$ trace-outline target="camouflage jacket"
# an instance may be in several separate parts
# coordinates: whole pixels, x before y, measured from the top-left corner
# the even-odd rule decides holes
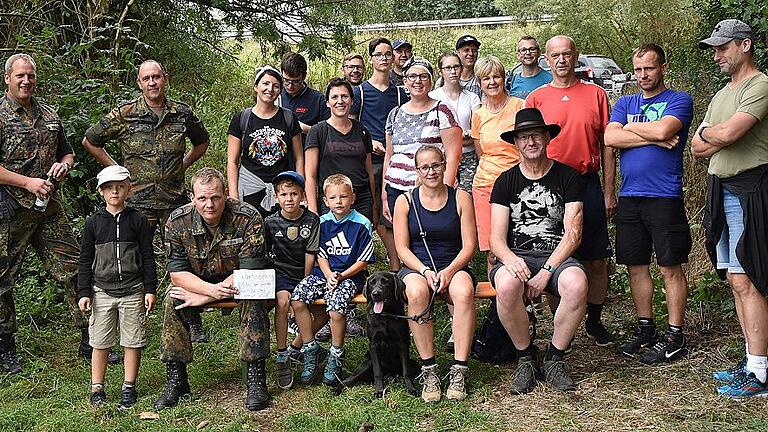
[[[266,268],[265,247],[261,217],[256,209],[249,204],[235,200],[227,199],[221,221],[213,235],[208,229],[202,217],[195,209],[193,203],[182,206],[172,212],[165,226],[165,235],[167,254],[167,270],[171,272],[188,271],[210,283],[217,283],[227,278],[236,269],[259,269]]]
[[[132,195],[128,200],[130,205],[141,208],[164,209],[172,209],[187,201],[184,192],[184,173],[183,160],[186,149],[185,138],[189,138],[193,146],[199,145],[209,140],[209,134],[202,122],[193,112],[188,105],[168,99],[166,106],[160,118],[148,107],[143,95],[136,99],[118,106],[103,118],[99,123],[92,126],[86,131],[86,138],[95,146],[104,147],[109,140],[118,140],[123,154],[123,165],[130,171],[132,179]]]
[[[10,171],[29,177],[46,178],[47,173],[53,164],[68,154],[73,154],[72,148],[68,141],[59,117],[53,108],[32,97],[31,113],[6,94],[0,101],[0,165]],[[5,185],[8,192],[15,197],[22,206],[30,208],[34,205],[35,195],[22,188]]]

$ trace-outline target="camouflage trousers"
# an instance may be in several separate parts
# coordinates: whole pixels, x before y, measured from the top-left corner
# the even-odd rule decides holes
[[[263,359],[267,359],[270,355],[270,323],[267,313],[269,303],[264,301],[243,300],[239,301],[240,318],[240,330],[239,334],[240,356],[241,360],[248,363]],[[187,316],[187,309],[175,310],[174,307],[182,303],[166,295],[163,304],[163,324],[161,340],[161,361],[166,362],[173,362],[190,363],[193,357]]]
[[[20,208],[14,219],[0,221],[0,334],[9,334],[17,331],[13,293],[16,276],[23,263],[24,254],[29,244],[33,247],[47,272],[65,286],[66,299],[70,306],[76,327],[82,329],[88,327],[88,322],[77,306],[77,288],[76,283],[79,252],[79,246],[74,236],[70,223],[61,206],[57,201],[51,199],[44,214],[31,209]]]
[[[472,185],[474,177],[478,167],[478,161],[475,151],[463,153],[458,170],[458,176],[459,180],[458,187],[472,195]]]

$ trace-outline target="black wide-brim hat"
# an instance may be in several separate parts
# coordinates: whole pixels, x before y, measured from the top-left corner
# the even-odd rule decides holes
[[[516,133],[532,129],[542,128],[548,131],[550,135],[550,139],[554,139],[561,131],[561,127],[556,124],[546,124],[543,118],[541,111],[536,108],[524,108],[517,112],[515,120],[515,124],[512,130],[504,132],[500,135],[503,140],[514,145],[514,137]]]

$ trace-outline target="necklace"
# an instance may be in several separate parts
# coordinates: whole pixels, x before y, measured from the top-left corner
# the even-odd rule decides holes
[[[486,100],[486,109],[492,114],[497,114],[502,110],[503,110],[507,103],[508,103],[509,97],[506,97],[503,103],[498,107],[491,108],[490,100]]]

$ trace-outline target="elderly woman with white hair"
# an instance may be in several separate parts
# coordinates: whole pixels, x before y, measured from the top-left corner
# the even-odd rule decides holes
[[[383,168],[382,213],[391,222],[397,196],[415,187],[417,175],[414,160],[416,150],[424,144],[432,144],[445,152],[447,166],[444,176],[445,184],[453,186],[457,183],[457,173],[462,151],[462,129],[458,123],[456,114],[450,106],[430,97],[429,93],[433,85],[433,67],[425,58],[413,56],[403,67],[406,87],[410,93],[410,101],[392,110],[388,116],[385,129],[386,135],[386,150]]]
[[[253,87],[255,105],[234,116],[229,125],[227,141],[227,173],[229,196],[234,199],[240,199],[256,207],[263,216],[270,212],[275,203],[275,196],[272,184],[273,178],[281,172],[294,169],[304,176],[304,156],[301,139],[301,130],[298,119],[291,111],[275,105],[275,100],[280,96],[283,82],[281,73],[271,66],[263,66],[255,71]]]

